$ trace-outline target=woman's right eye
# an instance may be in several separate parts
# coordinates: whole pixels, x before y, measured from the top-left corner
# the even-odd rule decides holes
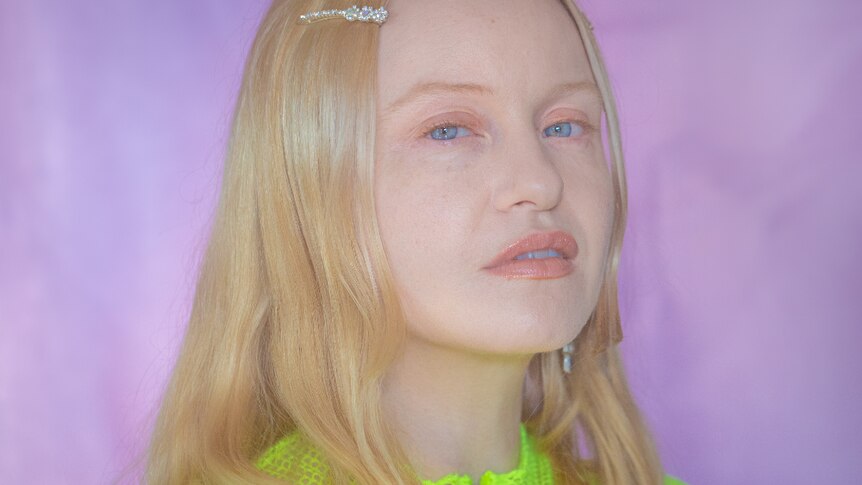
[[[451,140],[458,137],[468,136],[472,133],[468,128],[450,123],[434,126],[424,134],[435,140],[444,141]]]

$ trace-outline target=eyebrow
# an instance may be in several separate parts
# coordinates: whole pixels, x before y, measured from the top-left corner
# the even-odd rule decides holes
[[[444,93],[453,93],[487,95],[493,94],[493,90],[489,87],[472,83],[425,82],[414,85],[410,90],[388,106],[382,113],[384,118],[388,116],[417,99],[427,96]],[[598,88],[593,82],[583,81],[565,83],[555,86],[547,95],[546,100],[558,98],[571,93],[584,92],[600,104],[602,104],[602,97]]]

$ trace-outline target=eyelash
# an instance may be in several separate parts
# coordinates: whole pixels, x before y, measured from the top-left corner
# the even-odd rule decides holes
[[[435,140],[428,137],[434,131],[440,128],[449,127],[461,127],[473,130],[469,127],[454,121],[446,121],[436,123],[423,132],[423,137],[431,139],[432,141],[445,142],[451,142],[458,138],[447,140]],[[592,134],[595,129],[592,124],[582,120],[573,120],[567,119],[558,121],[557,121],[546,126],[542,131],[543,131],[549,127],[554,125],[568,122],[581,125],[583,129],[582,137]]]

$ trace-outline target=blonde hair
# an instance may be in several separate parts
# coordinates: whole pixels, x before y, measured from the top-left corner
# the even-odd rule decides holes
[[[329,20],[310,27],[295,24],[302,12],[350,6],[345,0],[275,0],[263,20],[250,53],[236,107],[217,213],[201,268],[186,336],[159,414],[148,455],[146,481],[161,484],[210,483],[277,483],[254,468],[256,456],[291,431],[300,428],[327,459],[333,483],[390,484],[417,483],[405,454],[380,411],[380,385],[387,367],[404,341],[406,328],[380,238],[372,200],[378,26]],[[527,372],[534,392],[526,392],[523,419],[541,449],[552,458],[559,483],[580,483],[586,467],[605,485],[661,483],[662,471],[649,434],[628,389],[616,345],[621,338],[616,279],[626,217],[626,184],[615,105],[602,59],[586,18],[570,0],[563,0],[580,31],[595,78],[603,96],[616,198],[615,223],[605,277],[597,306],[577,340],[572,374],[562,373],[559,351],[536,354]],[[580,457],[579,441],[583,441],[591,457]]]

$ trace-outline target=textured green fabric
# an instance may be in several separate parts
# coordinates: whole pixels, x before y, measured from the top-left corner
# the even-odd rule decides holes
[[[329,469],[321,453],[303,439],[299,432],[294,431],[265,451],[256,463],[257,468],[269,475],[293,483],[308,485],[325,484]],[[482,476],[478,485],[554,485],[552,465],[548,457],[538,451],[534,438],[528,434],[523,422],[520,426],[521,442],[519,463],[516,468],[507,472],[495,473],[487,470]],[[451,474],[434,481],[422,480],[423,485],[474,485],[469,475]],[[666,476],[664,485],[685,485],[684,483],[670,476]],[[596,481],[590,480],[591,485],[599,485]]]
[[[325,478],[328,474],[328,468],[320,453],[303,440],[298,432],[293,432],[267,450],[257,462],[257,467],[271,476],[308,485],[325,483]],[[534,438],[528,434],[522,422],[520,426],[521,444],[518,467],[505,473],[484,472],[478,485],[553,485],[553,470],[549,459],[537,450]],[[422,480],[423,485],[474,485],[469,475],[451,474],[434,481]]]

